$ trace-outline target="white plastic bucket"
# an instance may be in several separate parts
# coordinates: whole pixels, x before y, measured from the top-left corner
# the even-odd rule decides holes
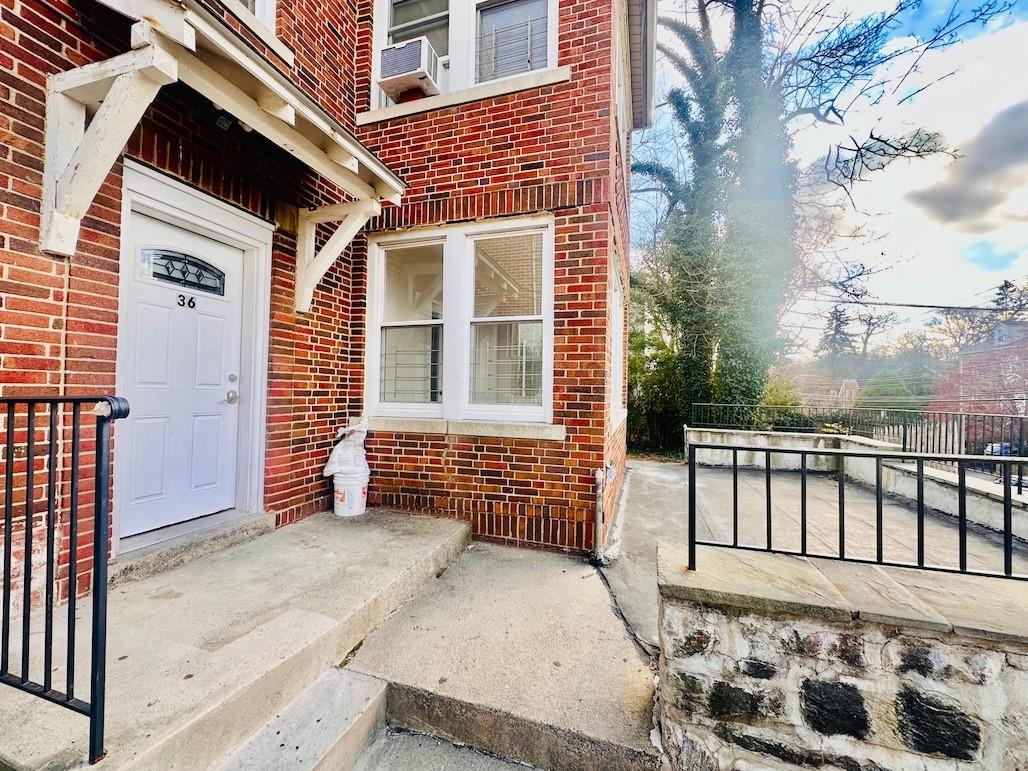
[[[352,517],[359,516],[365,513],[366,509],[369,474],[368,470],[360,470],[338,472],[333,475],[334,489],[334,515],[341,517]]]

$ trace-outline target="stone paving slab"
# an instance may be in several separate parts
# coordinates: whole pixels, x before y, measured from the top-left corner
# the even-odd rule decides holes
[[[663,543],[658,546],[658,578],[661,594],[669,598],[756,611],[809,615],[828,620],[848,621],[852,618],[847,601],[839,591],[808,559],[784,555],[702,546],[697,547],[696,571],[688,571],[685,546],[678,544],[669,545]]]
[[[956,633],[971,637],[1020,643],[1028,642],[1028,582],[1015,580],[894,568],[889,570],[890,575],[917,599],[931,606],[948,620]]]
[[[833,584],[845,598],[849,607],[857,610],[861,619],[886,624],[908,624],[915,621],[918,627],[940,631],[949,631],[952,627],[946,619],[929,605],[919,600],[885,571],[874,565],[825,559],[811,559],[811,563]]]
[[[1016,580],[895,567],[859,564],[770,553],[749,552],[715,547],[699,547],[696,571],[687,570],[684,544],[658,543],[658,563],[660,590],[663,597],[760,612],[789,613],[839,621],[858,618],[877,623],[955,633],[963,636],[1028,644],[1028,582]],[[820,578],[820,582],[811,578],[811,572]]]

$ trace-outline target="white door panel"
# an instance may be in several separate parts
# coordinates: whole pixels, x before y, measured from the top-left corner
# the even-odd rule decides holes
[[[120,362],[120,371],[126,374],[118,388],[129,400],[132,409],[120,439],[129,445],[123,457],[131,458],[128,469],[117,469],[120,484],[127,484],[128,494],[119,513],[122,538],[232,508],[235,504],[238,419],[238,402],[227,398],[228,392],[239,390],[243,270],[241,250],[162,221],[133,212],[125,237],[130,239],[132,264],[123,275],[125,285],[121,354],[133,360]]]

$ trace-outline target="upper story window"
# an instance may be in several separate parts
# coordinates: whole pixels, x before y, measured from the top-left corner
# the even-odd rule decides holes
[[[221,0],[223,5],[276,55],[284,61],[290,68],[294,63],[294,54],[276,35],[276,0]]]
[[[432,46],[438,57],[447,57],[449,49],[449,0],[394,0],[391,5],[391,12],[388,39],[389,44],[400,43],[424,36]]]
[[[476,81],[480,82],[513,75],[547,67],[547,0],[509,0],[505,2],[478,5],[476,53]]]
[[[370,414],[380,416],[547,422],[551,412],[553,349],[553,231],[549,217],[527,220],[457,226],[430,232],[409,233],[372,242],[369,255],[367,393]]]
[[[375,78],[378,107],[440,93],[459,91],[480,84],[556,67],[556,22],[557,0],[377,0]]]

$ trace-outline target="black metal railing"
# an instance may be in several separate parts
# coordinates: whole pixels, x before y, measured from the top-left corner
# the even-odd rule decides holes
[[[969,507],[992,506],[989,490],[980,487],[969,496],[967,468],[983,459],[973,456],[828,449],[773,448],[711,443],[690,443],[686,451],[689,474],[688,503],[688,568],[696,569],[696,545],[724,547],[947,572],[1021,579],[1028,579],[1028,573],[1014,571],[1015,542],[1020,544],[1028,529],[1015,536],[1013,468],[1018,459],[989,459],[1001,466],[998,527],[981,524],[989,516],[974,509],[969,517]],[[721,540],[700,538],[698,528],[698,467],[731,469],[731,536]],[[835,550],[814,552],[809,548],[811,520],[811,479],[816,476],[822,483],[828,479],[836,488],[837,502],[826,514],[838,516]],[[740,474],[758,472],[763,490],[763,521],[757,523],[760,536],[755,543],[743,543],[740,538]],[[903,533],[903,543],[914,543],[915,555],[911,560],[890,559],[885,550],[885,500],[913,512],[913,533]],[[956,468],[956,479],[942,482],[955,485],[957,512],[935,512],[926,502],[926,465],[943,462]],[[777,534],[782,523],[776,521],[774,493],[784,474],[796,474],[800,480],[795,512],[798,532],[792,543],[783,545]],[[949,564],[926,562],[926,521],[930,518],[956,530],[956,553]],[[874,491],[873,516],[847,521],[847,487]],[[994,562],[1003,568],[989,571],[969,565],[968,532],[975,534],[975,543],[985,550],[997,549]],[[874,528],[874,549],[849,550],[847,534],[855,527]],[[914,476],[914,494],[909,497],[884,484],[887,470]],[[814,496],[820,505],[827,498],[824,486]],[[1022,505],[1028,503],[1019,497],[1018,515],[1028,516]],[[698,462],[697,453],[707,454],[708,462]],[[1019,557],[1028,560],[1028,551],[1019,553]],[[752,513],[752,499],[744,508]],[[860,471],[851,467],[862,462]],[[776,509],[783,514],[780,500]]]
[[[92,764],[103,758],[106,646],[107,580],[111,423],[128,415],[128,402],[118,397],[42,397],[0,398],[0,423],[3,427],[3,555],[2,628],[0,632],[0,682],[89,717],[89,759]],[[84,576],[90,575],[90,631],[88,700],[79,695],[75,655],[82,649],[75,620]],[[41,622],[43,628],[42,647],[33,657],[34,628]],[[57,609],[66,598],[66,618],[62,626]],[[80,563],[91,559],[91,574],[80,569]],[[63,630],[65,645],[55,645],[55,638]],[[92,526],[91,545],[87,539]]]
[[[695,403],[691,406],[690,428],[718,428],[740,430],[788,431],[855,435],[896,444],[902,451],[929,454],[971,455],[984,456],[968,465],[968,469],[984,473],[997,472],[1001,465],[993,458],[1002,457],[1028,458],[1028,419],[1025,415],[869,408],[845,408],[810,405],[776,405]]]

